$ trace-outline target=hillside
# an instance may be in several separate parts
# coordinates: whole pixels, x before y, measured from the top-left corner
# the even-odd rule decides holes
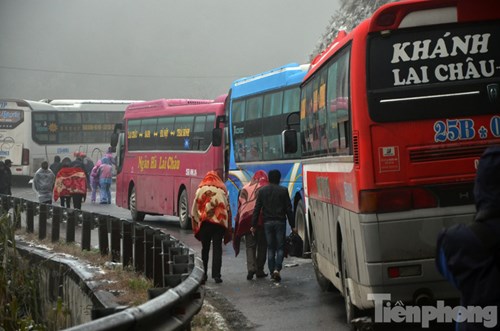
[[[378,8],[382,5],[390,2],[394,2],[396,0],[341,0],[341,7],[331,18],[326,28],[324,33],[318,42],[315,48],[310,55],[310,60],[311,60],[328,46],[337,35],[338,31],[343,30],[350,31],[363,20],[369,16]]]

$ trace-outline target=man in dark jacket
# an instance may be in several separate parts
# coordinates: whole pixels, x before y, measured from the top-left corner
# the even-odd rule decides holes
[[[11,189],[12,185],[12,174],[11,170],[12,162],[10,159],[7,159],[3,162],[5,162],[5,169],[6,177],[7,189],[8,195],[12,195]]]
[[[500,146],[488,148],[483,154],[478,165],[474,189],[474,194],[477,213],[474,222],[471,226],[460,224],[451,227],[442,231],[438,238],[436,262],[438,270],[461,292],[461,306],[467,308],[468,306],[483,307],[482,314],[476,322],[470,321],[457,322],[457,330],[500,330],[500,326],[497,320],[500,303]]]
[[[272,279],[278,282],[281,280],[280,273],[284,257],[284,249],[286,229],[286,220],[288,219],[292,231],[296,232],[290,197],[286,188],[279,185],[281,177],[279,170],[271,170],[268,175],[269,181],[269,185],[262,187],[257,194],[257,199],[252,217],[252,223],[251,232],[255,233],[261,209],[268,250],[268,266]]]

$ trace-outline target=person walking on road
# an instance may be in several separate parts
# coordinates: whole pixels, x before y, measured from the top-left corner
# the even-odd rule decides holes
[[[474,196],[476,211],[474,222],[470,225],[458,224],[442,230],[439,235],[437,243],[436,266],[440,273],[461,292],[461,308],[473,307],[476,309],[481,308],[483,314],[498,316],[500,304],[500,169],[500,146],[487,148],[479,160],[474,187]],[[489,329],[487,323],[492,322],[481,319],[481,321],[474,323],[469,320],[458,322],[456,330],[500,330],[499,323]]]
[[[112,182],[112,168],[111,161],[107,158],[102,158],[101,163],[98,169],[99,186],[100,194],[100,204],[111,204],[111,193],[110,189]]]
[[[55,176],[53,172],[49,169],[49,165],[47,161],[43,161],[41,164],[41,168],[37,170],[34,176],[32,184],[34,191],[36,191],[38,195],[39,202],[46,204],[52,204],[52,194],[55,182]]]
[[[286,230],[286,222],[287,218],[293,232],[297,232],[293,216],[292,207],[288,191],[285,187],[279,185],[281,177],[280,171],[275,169],[268,172],[269,185],[263,187],[258,191],[256,204],[252,216],[252,225],[251,229],[252,233],[256,234],[259,218],[262,211],[262,216],[267,244],[267,255],[269,272],[271,273],[271,279],[277,282],[281,281],[280,270],[281,272],[284,256],[284,249]]]
[[[61,201],[60,202],[61,207],[71,208],[71,197],[69,183],[59,179],[59,174],[62,169],[71,167],[71,160],[69,157],[65,157],[61,162],[59,169],[56,175],[56,181],[54,185],[54,201],[57,201],[60,196]],[[58,187],[58,191],[56,194],[56,187]]]
[[[202,244],[202,258],[204,270],[203,284],[207,279],[210,245],[213,244],[212,261],[212,271],[211,275],[217,284],[222,282],[221,274],[222,258],[222,243],[227,244],[231,239],[231,232],[232,228],[230,208],[227,190],[223,182],[219,176],[215,171],[209,171],[200,183],[196,192],[191,211],[192,219],[192,228],[195,236]]]
[[[99,189],[99,184],[100,186],[99,179],[99,168],[102,163],[101,160],[98,160],[92,169],[90,173],[91,196],[91,203],[95,203],[96,201],[97,196],[97,192]]]
[[[57,201],[60,196],[70,197],[73,201],[73,205],[75,209],[81,209],[82,202],[85,201],[86,196],[87,192],[87,183],[85,171],[79,167],[62,167],[58,173],[56,177],[54,188],[54,201]],[[70,208],[69,203],[65,206]]]
[[[54,156],[54,162],[49,166],[50,170],[55,174],[53,175],[57,175],[57,174],[61,167],[61,160],[59,155],[55,155],[57,156]]]
[[[238,208],[238,212],[235,219],[235,228],[233,242],[233,247],[235,251],[235,256],[239,255],[241,238],[245,238],[247,266],[247,280],[252,280],[254,275],[258,278],[262,278],[267,276],[264,270],[267,252],[267,245],[262,217],[262,212],[258,220],[256,231],[253,234],[250,229],[252,225],[252,217],[256,202],[258,191],[263,187],[269,184],[267,174],[262,169],[255,172],[250,182],[243,187],[239,193]]]

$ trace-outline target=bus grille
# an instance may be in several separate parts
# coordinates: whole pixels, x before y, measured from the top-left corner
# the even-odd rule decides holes
[[[455,159],[480,157],[486,148],[499,143],[498,141],[493,141],[491,142],[483,143],[481,144],[453,146],[443,146],[431,148],[415,149],[409,151],[410,160],[412,163],[416,163],[434,161]]]

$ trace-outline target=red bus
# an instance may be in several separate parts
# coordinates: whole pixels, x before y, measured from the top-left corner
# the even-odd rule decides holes
[[[452,224],[472,222],[475,211],[472,188],[478,159],[487,146],[500,143],[500,1],[437,0],[433,1],[411,0],[391,3],[383,6],[349,33],[341,32],[328,48],[314,60],[301,86],[301,114],[300,137],[303,154],[303,174],[307,223],[310,227],[313,263],[319,284],[325,289],[334,286],[342,292],[345,298],[348,323],[359,311],[375,307],[370,293],[390,294],[390,301],[418,304],[434,299],[458,298],[458,293],[440,275],[435,267],[435,244],[439,230]],[[285,149],[291,153],[298,144],[292,129],[284,132]]]
[[[222,174],[225,174],[224,151],[224,143],[220,141],[212,145],[212,134],[216,127],[221,131],[225,120],[224,111],[225,95],[213,100],[175,99],[164,99],[134,103],[127,107],[124,116],[124,129],[118,136],[115,132],[111,145],[117,150],[116,204],[131,211],[133,221],[143,221],[146,214],[155,215],[178,215],[181,228],[190,228],[190,206],[199,183],[208,171],[214,170]],[[218,140],[223,139],[221,133]]]

